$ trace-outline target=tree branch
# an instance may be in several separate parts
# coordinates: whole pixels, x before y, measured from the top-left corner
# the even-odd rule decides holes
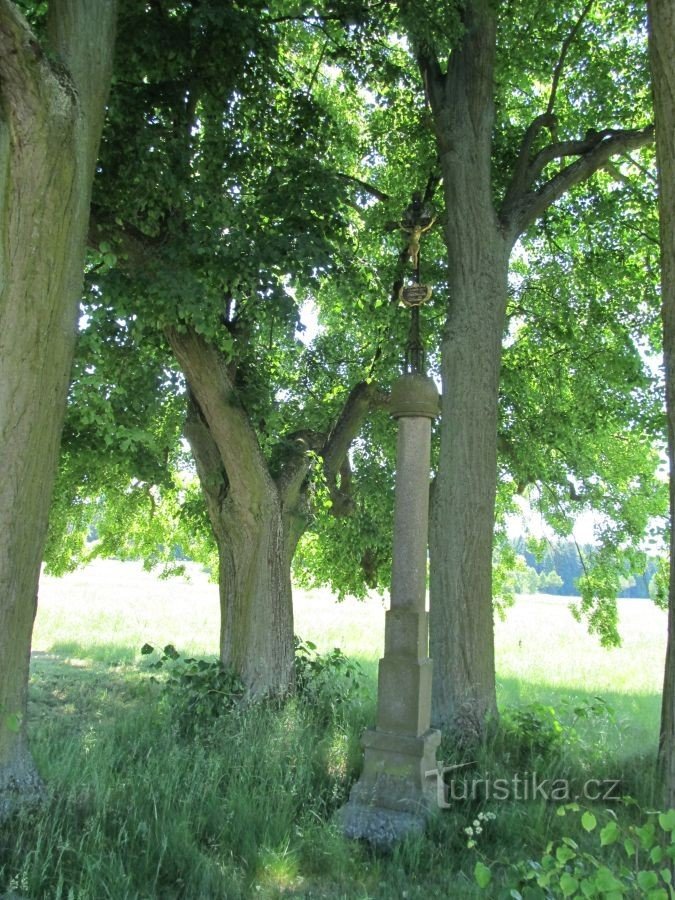
[[[558,60],[554,69],[551,92],[546,112],[549,116],[553,114],[556,96],[559,83],[566,57],[568,51],[592,7],[595,0],[588,0],[577,21],[563,42]]]
[[[527,180],[530,184],[551,160],[576,155],[580,157],[547,181],[537,191],[530,191],[512,199],[511,203],[502,205],[501,220],[510,231],[514,240],[552,204],[574,186],[586,180],[606,164],[612,156],[645,146],[654,140],[653,125],[641,130],[615,131],[611,130],[595,133],[581,141],[562,142],[551,145],[540,152],[528,169]]]
[[[222,505],[228,493],[228,480],[218,448],[211,434],[207,423],[192,392],[188,390],[187,414],[184,429],[184,434],[190,445],[212,526],[217,537],[224,538],[223,528]]]
[[[523,195],[529,187],[528,174],[532,149],[537,137],[542,129],[546,127],[550,129],[554,128],[557,120],[553,114],[547,112],[536,117],[527,128],[518,154],[512,178],[505,195],[502,207],[510,207],[516,199]]]
[[[343,469],[351,445],[358,434],[366,417],[373,409],[382,408],[388,403],[389,397],[373,383],[360,382],[351,390],[342,410],[321,451],[324,472],[336,513],[340,510],[343,515],[345,511],[345,499],[348,495],[349,487],[349,479],[343,484],[342,478],[338,487],[337,480]]]
[[[372,383],[360,382],[351,390],[339,415],[328,435],[310,431],[296,432],[288,438],[296,443],[276,482],[285,507],[295,507],[311,464],[310,451],[317,453],[323,458],[323,471],[333,503],[334,515],[345,515],[348,511],[349,476],[343,481],[344,467],[350,446],[360,430],[366,417],[372,409],[385,407],[389,397]],[[341,479],[338,488],[338,475]]]
[[[118,0],[49,0],[47,17],[47,46],[71,79],[76,91],[80,108],[87,118],[95,116],[103,119],[110,83],[110,75],[112,68]]]
[[[359,178],[340,172],[338,172],[334,175],[341,180],[345,181],[365,191],[379,201],[386,202],[390,200],[391,196],[382,191],[375,186]]]
[[[217,448],[228,479],[233,500],[244,508],[255,509],[274,485],[254,430],[238,399],[234,388],[228,376],[226,362],[215,346],[208,342],[191,327],[182,333],[173,327],[166,327],[165,334],[208,426],[212,438]]]
[[[296,507],[300,498],[303,485],[311,465],[311,452],[318,453],[323,445],[326,437],[324,433],[307,430],[302,430],[293,433],[285,438],[284,444],[290,445],[290,452],[276,481],[284,508],[291,509]]]
[[[438,58],[429,50],[418,50],[416,54],[419,69],[422,76],[427,102],[430,108],[435,112],[440,106],[444,89],[445,79]]]

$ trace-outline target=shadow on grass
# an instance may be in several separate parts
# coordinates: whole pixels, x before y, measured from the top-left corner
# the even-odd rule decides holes
[[[574,707],[592,706],[599,697],[607,706],[609,716],[615,727],[613,731],[615,738],[620,740],[615,749],[623,755],[633,756],[648,753],[651,749],[656,753],[660,715],[661,697],[658,693],[601,692],[590,689],[585,691],[558,684],[535,683],[506,678],[498,681],[498,703],[500,709],[537,703],[552,707],[560,714],[574,717]],[[587,723],[588,736],[592,737],[592,729],[598,725],[596,718],[588,717]]]
[[[82,648],[83,658],[75,658],[77,644],[60,644],[57,652],[33,655],[30,703],[31,733],[38,763],[52,790],[48,813],[8,840],[4,877],[0,851],[0,893],[14,882],[30,897],[62,896],[92,897],[222,898],[257,897],[393,898],[462,897],[475,895],[472,873],[476,858],[463,831],[482,804],[458,804],[438,817],[423,840],[409,842],[385,860],[344,841],[330,818],[345,798],[362,762],[357,733],[373,721],[377,660],[356,657],[364,671],[366,699],[340,724],[319,722],[300,702],[223,716],[191,741],[181,739],[160,701],[162,693],[145,664],[110,665],[130,648],[106,645],[105,661],[96,661],[91,647]],[[567,827],[549,803],[503,803],[487,837],[492,855],[520,859],[524,846],[536,846],[557,828]],[[583,722],[596,749],[605,746],[611,758],[630,753],[622,738],[641,726],[654,729],[658,719],[658,696],[616,694],[604,698],[614,708],[613,719],[595,717]],[[499,682],[502,706],[538,702],[556,709],[592,703],[596,693],[510,679]],[[636,739],[633,745],[646,755],[650,748]]]

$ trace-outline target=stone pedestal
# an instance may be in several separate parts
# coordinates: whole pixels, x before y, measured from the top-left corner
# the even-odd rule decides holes
[[[428,655],[428,622],[425,608],[428,524],[431,421],[438,413],[438,393],[433,382],[421,374],[410,374],[398,379],[392,392],[391,415],[399,421],[397,448],[391,607],[386,614],[384,656],[379,663],[377,720],[375,729],[363,735],[364,765],[362,775],[352,789],[348,803],[339,812],[345,836],[367,840],[385,850],[411,832],[422,832],[436,801],[436,782],[425,779],[425,773],[436,768],[435,752],[440,742],[440,732],[430,728],[432,663]]]

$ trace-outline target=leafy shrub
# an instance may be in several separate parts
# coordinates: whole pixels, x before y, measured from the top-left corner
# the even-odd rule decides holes
[[[539,703],[507,708],[502,712],[495,734],[494,749],[507,761],[516,765],[531,765],[535,762],[550,760],[560,755],[583,747],[586,755],[592,749],[586,746],[584,731],[585,723],[592,722],[597,732],[602,724],[606,729],[614,720],[613,710],[602,698],[596,697],[589,701],[562,701],[560,712],[551,706]]]
[[[183,658],[171,643],[163,648],[160,656],[149,665],[151,669],[165,671],[164,689],[166,698],[182,734],[189,736],[209,726],[215,719],[237,707],[245,693],[244,685],[236,674],[224,668],[220,662],[191,658]],[[363,673],[358,663],[348,659],[338,647],[325,654],[318,653],[316,645],[309,641],[303,641],[296,637],[294,664],[297,696],[315,711],[322,720],[334,721],[358,694],[362,685]],[[141,649],[141,655],[148,656],[157,652],[155,647],[146,643]]]
[[[294,640],[295,644],[295,669],[296,691],[299,698],[314,707],[318,713],[329,720],[335,719],[360,692],[363,684],[363,672],[359,664],[345,656],[338,647],[325,654],[318,653],[316,645],[310,641],[304,641],[296,636]]]
[[[181,733],[188,736],[210,725],[215,719],[234,708],[244,695],[244,686],[236,674],[224,668],[220,662],[191,658],[183,658],[173,645],[169,644],[164,647],[160,657],[150,664],[150,668],[166,670],[165,694]],[[143,655],[152,655],[156,650],[149,643],[140,648]]]
[[[668,900],[673,896],[672,873],[675,857],[675,809],[665,813],[649,812],[640,824],[625,825],[611,812],[605,813],[604,825],[600,828],[595,814],[574,803],[559,808],[558,815],[572,814],[576,819],[573,830],[588,834],[592,849],[584,849],[571,837],[564,835],[560,841],[549,841],[541,858],[522,860],[511,864],[505,874],[505,883],[500,893],[495,893],[492,868],[479,860],[474,870],[474,875],[479,887],[486,890],[490,887],[490,896],[509,898],[513,900],[553,900],[559,898],[610,898],[614,900],[625,898],[646,898],[650,900]]]

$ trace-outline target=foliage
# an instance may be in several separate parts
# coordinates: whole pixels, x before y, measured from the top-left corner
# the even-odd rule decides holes
[[[350,659],[337,647],[331,651],[323,654],[319,653],[315,644],[310,641],[304,641],[295,636],[295,658],[294,656],[296,689],[299,700],[315,709],[318,715],[324,715],[327,721],[343,721],[348,714],[350,702],[363,696],[364,674],[358,662]]]
[[[401,232],[396,225],[413,189],[423,188],[437,168],[435,140],[412,49],[430,47],[444,60],[464,31],[457,2],[437,4],[328,3],[306,15],[287,2],[269,3],[123,5],[118,65],[95,191],[88,287],[47,557],[54,572],[77,564],[91,520],[105,515],[106,535],[98,551],[168,563],[176,543],[197,560],[215,559],[203,502],[184,477],[191,465],[179,443],[185,387],[162,337],[165,324],[191,325],[215,343],[237,371],[236,388],[274,473],[297,426],[318,431],[328,428],[351,384],[365,376],[388,386],[399,370],[409,317],[390,300],[400,271]],[[615,639],[615,596],[631,573],[645,568],[640,540],[664,507],[663,485],[654,479],[663,424],[658,383],[644,360],[658,345],[653,159],[647,150],[600,174],[550,209],[541,227],[524,235],[513,257],[500,403],[500,517],[518,492],[526,495],[558,535],[567,536],[578,512],[601,511],[600,548],[588,557],[580,612],[607,643]],[[301,585],[331,585],[342,597],[389,585],[395,429],[383,414],[367,425],[352,454],[354,514],[338,520],[319,502],[294,564]],[[649,118],[644,25],[639,8],[622,0],[609,12],[593,7],[569,49],[555,99],[559,138],[578,137],[591,125],[641,125]],[[526,125],[551,97],[551,73],[579,11],[538,6],[536,16],[523,1],[499,9],[493,174],[495,197],[502,194]],[[439,373],[438,349],[447,296],[448,266],[440,226],[424,237],[423,274],[435,291],[422,315],[432,372]],[[495,603],[506,607],[513,590],[508,554],[496,554]],[[308,345],[302,342],[301,305],[314,309],[320,331]],[[192,544],[184,520],[198,524]],[[440,215],[444,202],[439,190],[433,198]]]
[[[163,694],[182,736],[193,737],[197,735],[207,737],[215,720],[230,713],[239,707],[244,696],[244,686],[236,674],[224,668],[220,661],[181,656],[173,644],[167,644],[147,667],[152,670],[163,672]],[[363,695],[364,674],[359,664],[348,658],[338,647],[324,654],[317,652],[316,644],[296,637],[294,662],[296,691],[299,702],[309,705],[318,719],[328,722],[344,720],[351,702]],[[157,652],[155,647],[146,642],[140,651],[143,656],[151,656]]]
[[[618,815],[608,811],[604,812],[600,824],[595,813],[572,802],[556,810],[559,816],[569,816],[572,820],[570,831],[591,834],[595,841],[586,849],[587,841],[576,840],[567,834],[558,841],[549,841],[541,858],[511,863],[506,876],[506,886],[496,896],[519,900],[567,897],[580,898],[619,898],[628,897],[668,900],[672,895],[672,871],[675,858],[675,809],[664,813],[648,813],[639,824],[625,824]],[[480,887],[487,888],[493,878],[490,869],[479,861],[476,866],[475,876]]]
[[[611,707],[601,696],[583,701],[562,701],[557,709],[549,704],[536,702],[524,705],[506,707],[501,713],[491,745],[492,751],[514,767],[533,767],[542,762],[548,763],[586,744],[588,730],[587,723],[596,731],[606,731],[608,726],[614,724],[615,716]]]
[[[160,656],[148,665],[151,670],[165,670],[164,694],[181,735],[190,737],[208,732],[214,720],[232,711],[240,702],[244,694],[244,686],[235,674],[225,669],[219,661],[211,661],[189,657],[183,658],[171,643],[163,648]],[[146,657],[155,653],[155,648],[146,642],[141,649],[141,654]]]

